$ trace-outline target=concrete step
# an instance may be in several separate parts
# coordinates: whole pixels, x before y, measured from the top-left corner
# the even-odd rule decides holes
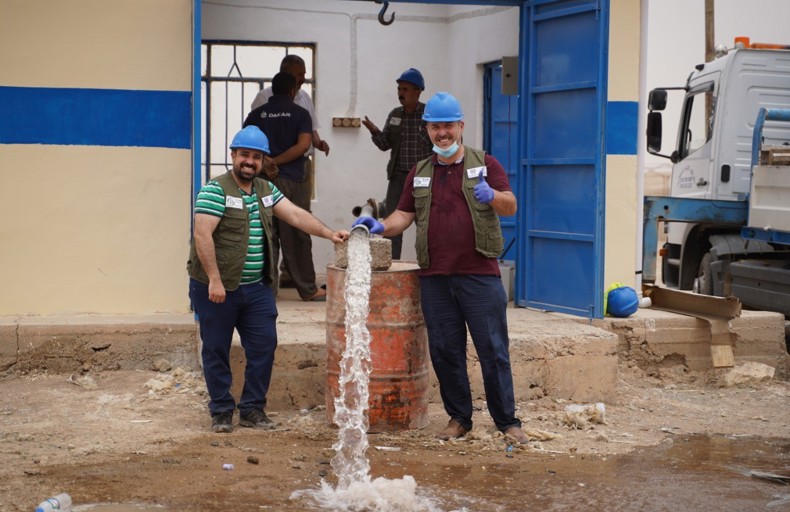
[[[711,369],[709,334],[706,323],[692,317],[644,308],[628,319],[610,318],[591,321],[566,315],[516,308],[511,305],[508,311],[511,346],[511,362],[517,401],[523,401],[544,396],[582,402],[610,402],[616,398],[619,362],[631,362],[646,370],[680,364],[691,371]],[[128,316],[87,315],[40,317],[0,317],[0,370],[19,372],[45,371],[56,373],[73,373],[120,369],[156,369],[163,360],[171,366],[199,370],[197,330],[192,313],[170,315]],[[275,409],[302,408],[325,404],[327,343],[341,343],[337,340],[328,340],[325,319],[327,303],[309,303],[299,300],[294,290],[284,289],[278,300],[278,347],[268,403]],[[775,367],[777,378],[788,379],[789,359],[784,341],[784,318],[776,313],[746,311],[730,323],[738,336],[734,351],[736,363],[755,361]],[[244,353],[237,339],[232,348],[234,390],[237,395],[243,380]],[[484,395],[477,358],[469,343],[469,373],[474,396],[482,399]],[[431,369],[430,401],[439,402],[436,379]]]
[[[617,318],[609,317],[593,321],[594,325],[617,334],[620,339],[619,351],[621,359],[632,361],[644,369],[670,365],[682,365],[693,371],[704,371],[713,369],[710,345],[711,334],[709,324],[703,320],[694,317],[649,308],[638,310],[636,314],[628,318]],[[741,316],[730,320],[730,329],[738,336],[732,349],[736,364],[750,361],[765,364],[776,369],[776,377],[786,380],[790,377],[790,361],[785,340],[785,319],[783,315],[770,311],[741,311]]]

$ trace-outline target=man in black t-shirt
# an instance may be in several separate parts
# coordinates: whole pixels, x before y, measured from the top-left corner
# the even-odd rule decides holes
[[[308,111],[294,103],[293,99],[297,91],[295,78],[289,73],[281,72],[274,76],[272,85],[273,96],[263,105],[251,111],[244,122],[244,126],[253,125],[258,127],[268,136],[272,158],[277,167],[277,176],[269,176],[282,193],[292,202],[303,209],[310,211],[311,192],[309,182],[305,173],[305,154],[310,147],[312,136],[312,122]],[[286,223],[274,219],[275,251],[282,250],[285,269],[291,277],[302,300],[309,301],[325,300],[325,290],[316,286],[316,278],[312,255],[312,243],[310,235],[292,227]],[[275,254],[276,261],[279,254]]]

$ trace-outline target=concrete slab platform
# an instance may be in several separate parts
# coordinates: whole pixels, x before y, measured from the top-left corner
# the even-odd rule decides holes
[[[39,317],[0,317],[0,371],[11,369],[17,372],[40,370],[62,373],[123,369],[153,369],[155,360],[165,359],[173,366],[196,368],[198,363],[195,341],[195,323],[193,314],[162,314],[141,316],[109,315],[70,315]]]
[[[511,303],[508,313],[509,328],[511,340],[511,363],[517,402],[547,396],[583,402],[607,401],[613,399],[616,393],[619,337],[615,334],[595,326],[581,324],[571,318],[520,308],[513,308]],[[326,358],[325,303],[306,303],[299,300],[294,290],[281,290],[278,305],[280,316],[278,320],[279,347],[275,359],[275,369],[268,397],[271,407],[309,407],[325,404],[324,391],[326,380]],[[468,349],[470,381],[474,398],[485,399],[480,368],[471,341]],[[237,339],[232,348],[232,366],[234,377],[233,395],[239,396],[243,380],[244,353]],[[430,376],[431,386],[429,400],[434,403],[440,401],[436,377],[431,369]]]
[[[705,323],[692,317],[644,308],[628,319],[610,318],[591,321],[572,316],[511,307],[508,312],[511,343],[511,362],[517,401],[523,401],[544,396],[580,402],[610,402],[615,400],[619,363],[628,360],[647,370],[652,366],[683,365],[690,370],[711,369],[709,338]],[[139,316],[106,316],[0,317],[0,371],[73,373],[119,369],[154,369],[163,360],[173,366],[199,370],[197,330],[192,313]],[[279,342],[269,400],[270,406],[279,410],[323,405],[326,382],[326,303],[300,301],[294,289],[283,289],[278,300],[278,328]],[[774,313],[746,311],[730,323],[738,336],[734,351],[736,362],[755,361],[775,367],[777,378],[788,379],[790,364],[784,341],[784,317]],[[475,352],[469,343],[469,373],[475,398],[484,399],[481,375]],[[244,353],[237,339],[233,346],[231,356],[237,397],[243,380]],[[430,401],[439,402],[436,379],[431,370]]]

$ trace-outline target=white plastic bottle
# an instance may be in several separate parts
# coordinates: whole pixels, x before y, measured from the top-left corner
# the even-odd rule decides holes
[[[63,493],[48,499],[39,504],[35,512],[53,512],[57,511],[62,512],[71,512],[72,500],[69,494]]]

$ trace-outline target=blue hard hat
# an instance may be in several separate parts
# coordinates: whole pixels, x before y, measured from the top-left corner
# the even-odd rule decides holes
[[[464,116],[459,102],[454,96],[446,92],[438,92],[428,101],[425,107],[422,119],[427,122],[445,122],[458,121],[462,120]]]
[[[608,293],[607,306],[607,313],[616,317],[628,317],[637,311],[639,304],[639,300],[636,292],[633,288],[626,286],[622,286],[612,290]]]
[[[424,90],[424,80],[422,75],[419,70],[413,68],[409,68],[401,74],[399,78],[395,81],[398,82],[403,81],[411,83],[418,87],[420,90]]]
[[[230,149],[244,148],[256,150],[269,154],[270,152],[269,141],[265,134],[256,126],[250,125],[237,132],[230,145]]]
[[[461,109],[461,105],[455,97],[448,92],[437,92],[425,105],[425,111],[422,115],[422,120],[431,123],[435,123],[451,121],[459,121],[464,118],[464,114]]]

